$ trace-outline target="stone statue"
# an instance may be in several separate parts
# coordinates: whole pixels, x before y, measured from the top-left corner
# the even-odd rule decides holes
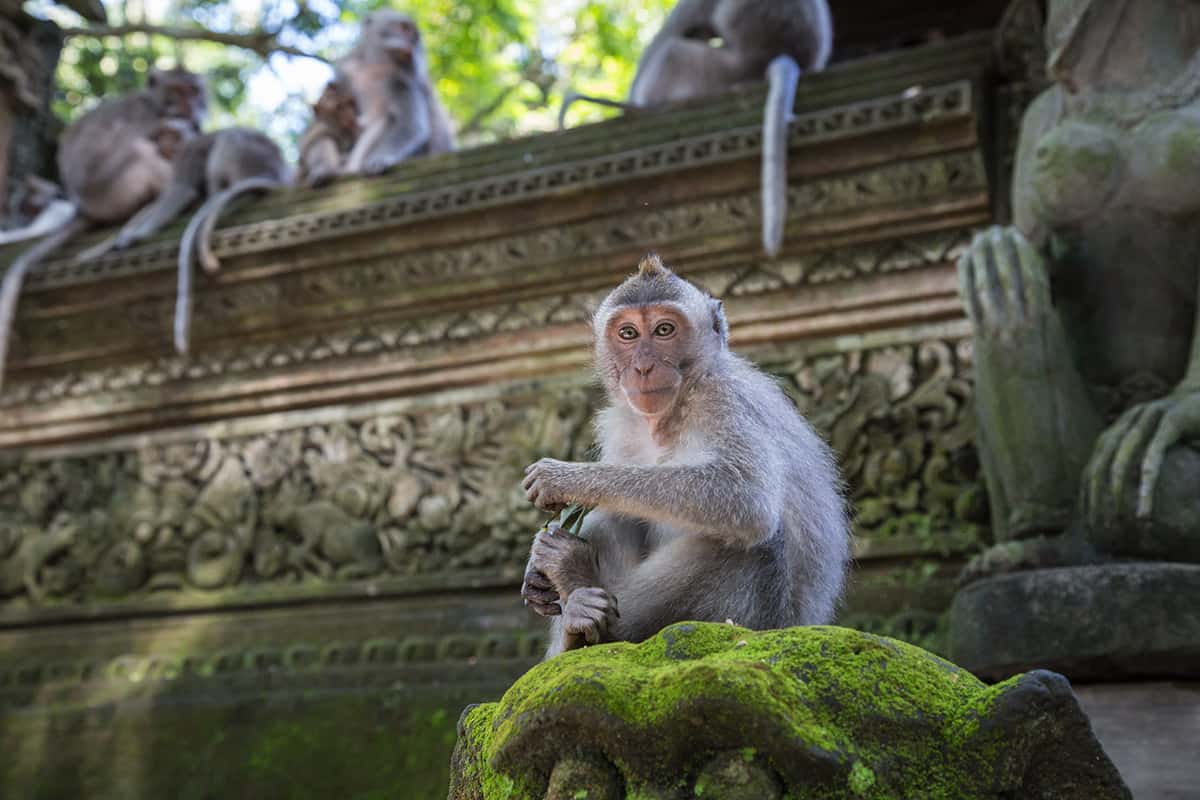
[[[1050,0],[1046,30],[1052,86],[1035,100],[1024,117],[1016,158],[1013,193],[1014,226],[981,232],[959,264],[961,291],[975,329],[975,356],[980,440],[998,542],[1034,565],[1084,563],[1096,555],[1142,559],[1200,562],[1200,340],[1196,337],[1200,259],[1200,4],[1191,0]]]
[[[676,623],[641,644],[615,643],[571,651],[540,664],[518,680],[499,701],[465,710],[452,763],[450,800],[535,800],[710,797],[725,800],[778,800],[783,797],[862,798],[1129,798],[1129,791],[1097,741],[1065,678],[1052,672],[1034,671],[990,687],[960,668],[912,645],[843,628],[818,626],[756,632],[723,623]]]

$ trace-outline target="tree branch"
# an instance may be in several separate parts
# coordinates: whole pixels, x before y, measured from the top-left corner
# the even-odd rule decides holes
[[[162,36],[178,40],[207,41],[248,50],[255,53],[265,60],[273,53],[280,53],[327,62],[322,56],[280,43],[275,35],[262,30],[249,33],[224,33],[198,28],[163,26],[144,24],[130,24],[117,26],[100,25],[76,28],[64,28],[61,33],[66,37],[89,37],[93,38],[120,37],[138,33]]]

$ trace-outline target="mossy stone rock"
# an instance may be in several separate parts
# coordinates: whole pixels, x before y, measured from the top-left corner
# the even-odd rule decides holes
[[[827,626],[756,632],[730,625],[685,622],[672,625],[642,644],[616,643],[569,652],[536,666],[514,684],[500,702],[470,707],[461,716],[449,800],[585,799],[714,797],[724,800],[827,798],[1128,798],[1130,793],[1093,735],[1065,677],[1037,670],[989,687],[964,670],[917,647],[883,637]]]

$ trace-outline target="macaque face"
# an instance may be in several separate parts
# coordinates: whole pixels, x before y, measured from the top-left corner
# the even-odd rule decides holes
[[[380,42],[387,53],[400,65],[411,65],[414,53],[420,45],[420,35],[415,23],[410,18],[400,15],[390,16],[380,22],[379,32]]]
[[[694,362],[695,332],[688,318],[675,306],[667,304],[619,308],[607,322],[605,335],[623,397],[632,409],[642,416],[657,417],[669,411],[675,402],[686,371]]]
[[[186,120],[192,123],[197,130],[201,129],[207,110],[207,101],[204,82],[200,76],[182,69],[153,71],[148,80],[147,86],[158,98],[163,111],[163,118]]]

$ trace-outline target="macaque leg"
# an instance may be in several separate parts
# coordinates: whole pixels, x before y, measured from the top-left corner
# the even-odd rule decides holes
[[[386,131],[389,121],[386,116],[381,119],[375,120],[364,126],[359,137],[347,158],[344,171],[351,174],[361,172],[363,168],[363,162],[381,139]]]
[[[738,57],[727,48],[715,48],[704,42],[688,39],[672,39],[661,46],[652,62],[643,71],[647,77],[633,86],[630,98],[632,104],[638,106],[656,105],[686,100],[710,94],[738,83]]]
[[[117,235],[116,248],[123,249],[155,234],[181,214],[198,197],[195,187],[181,183],[173,183],[146,211],[145,217],[140,214],[124,226]]]

